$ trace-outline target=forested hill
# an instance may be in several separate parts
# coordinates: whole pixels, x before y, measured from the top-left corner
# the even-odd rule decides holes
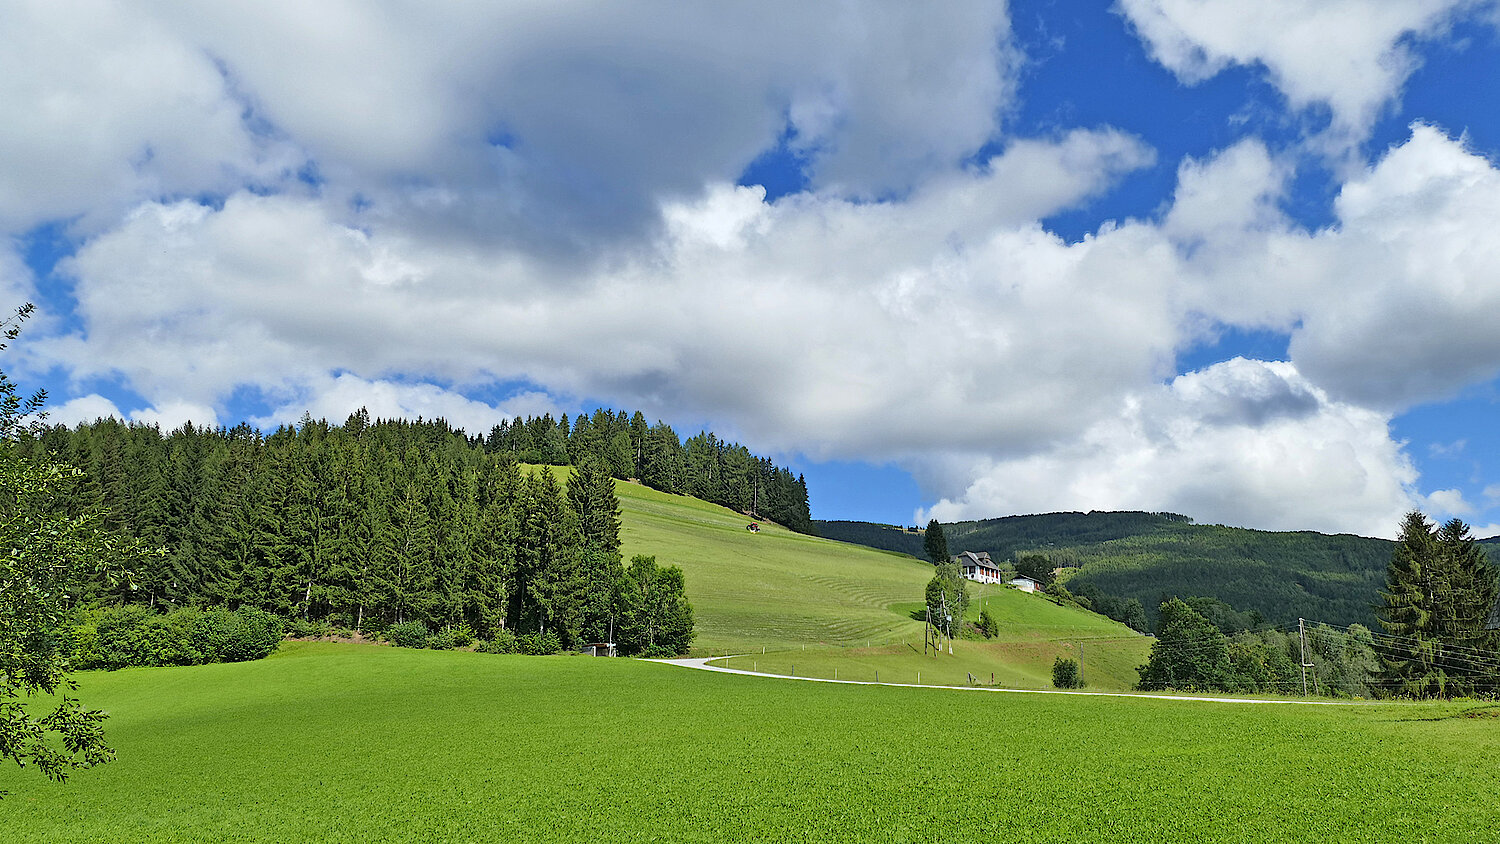
[[[738,444],[719,439],[713,432],[701,432],[684,440],[665,422],[648,425],[644,415],[598,409],[591,416],[581,414],[570,422],[566,413],[558,421],[549,415],[516,419],[494,426],[486,436],[470,440],[488,452],[508,454],[519,464],[570,465],[587,456],[599,460],[618,479],[634,478],[658,491],[691,496],[742,512],[753,513],[801,533],[813,533],[805,479]]]
[[[49,426],[21,448],[49,451],[86,472],[101,504],[114,513],[157,513],[169,505],[151,498],[177,493],[155,476],[170,462],[246,440],[256,449],[268,442],[293,440],[306,428],[360,436],[371,430],[399,441],[398,453],[410,445],[428,453],[444,452],[456,446],[523,464],[569,466],[591,457],[616,479],[634,479],[661,492],[688,495],[769,520],[801,533],[812,533],[806,479],[708,431],[683,439],[665,422],[648,425],[643,415],[599,409],[591,415],[522,417],[495,426],[486,434],[469,435],[441,420],[372,420],[364,409],[350,416],[342,427],[306,417],[295,428],[288,426],[266,435],[244,424],[231,428],[209,429],[188,425],[166,434],[154,426],[103,419],[73,427]]]
[[[1079,568],[1066,585],[1076,595],[1139,601],[1151,616],[1166,597],[1212,597],[1243,612],[1256,611],[1273,624],[1295,622],[1298,617],[1340,624],[1375,624],[1373,611],[1393,546],[1386,540],[1308,532],[1271,532],[1192,523],[1187,517],[1168,513],[1092,512],[1016,516],[943,525],[950,551],[987,551],[998,561],[1029,553],[1046,554],[1057,566]],[[922,535],[901,528],[854,522],[814,522],[822,536],[922,556]]]
[[[470,437],[440,421],[373,420],[362,410],[340,425],[308,419],[265,435],[248,425],[210,429],[187,425],[166,434],[154,426],[105,419],[71,428],[55,426],[22,432],[12,447],[24,457],[53,456],[83,471],[56,503],[67,513],[102,511],[102,529],[165,553],[146,555],[127,581],[87,575],[74,592],[85,601],[97,599],[165,606],[252,606],[281,615],[377,630],[394,623],[419,620],[434,629],[465,624],[481,636],[502,628],[521,633],[556,632],[565,646],[607,635],[612,614],[590,603],[620,579],[617,530],[595,526],[595,512],[613,512],[613,475],[636,475],[661,490],[687,491],[742,511],[753,509],[793,529],[810,530],[803,479],[709,433],[682,444],[668,426],[605,411],[571,425],[545,417],[499,426],[486,437]],[[550,472],[522,473],[517,459],[533,459],[539,446],[552,463],[577,462],[565,487]]]
[[[1149,532],[1164,524],[1178,523],[1191,524],[1190,518],[1175,514],[1126,511],[1116,512],[1093,512],[1086,513],[1070,512],[1018,516],[943,524],[952,552],[987,550],[996,560],[1009,558],[1016,552],[1057,546],[1101,542]],[[855,521],[814,521],[819,536],[922,557],[924,537],[916,527],[902,527]]]

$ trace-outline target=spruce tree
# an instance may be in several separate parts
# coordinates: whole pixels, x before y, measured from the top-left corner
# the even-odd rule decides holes
[[[936,519],[930,520],[924,535],[924,549],[930,561],[935,565],[939,565],[949,562],[950,556],[947,541],[941,525]]]
[[[1388,635],[1381,647],[1383,675],[1395,693],[1419,697],[1451,696],[1492,690],[1500,663],[1495,651],[1496,633],[1486,629],[1486,621],[1497,595],[1496,575],[1464,522],[1454,518],[1435,531],[1423,514],[1414,511],[1405,516],[1387,573],[1387,582],[1377,614]]]
[[[1496,574],[1478,543],[1471,535],[1469,526],[1455,517],[1443,525],[1436,532],[1438,556],[1447,590],[1446,600],[1441,608],[1435,633],[1445,643],[1447,660],[1452,666],[1456,694],[1487,693],[1499,677],[1500,654],[1496,650],[1497,639],[1495,631],[1485,629],[1489,614],[1496,602],[1497,592]]]
[[[517,502],[521,481],[516,465],[508,461],[501,463],[492,463],[483,469],[478,487],[479,527],[474,546],[474,600],[471,623],[478,635],[487,639],[506,626],[506,603],[513,591],[519,530],[517,515]]]
[[[578,466],[568,484],[567,494],[570,507],[577,516],[580,529],[583,586],[581,614],[581,636],[592,641],[607,641],[617,620],[623,572],[619,550],[620,508],[614,489],[614,480],[601,463],[589,458]]]
[[[1439,644],[1434,635],[1436,620],[1436,585],[1434,577],[1437,557],[1436,538],[1432,525],[1421,512],[1411,511],[1404,517],[1388,569],[1386,587],[1381,594],[1382,602],[1376,613],[1384,629],[1392,635],[1391,644],[1382,650],[1383,673],[1398,693],[1422,697],[1441,693],[1447,677],[1438,665]]]
[[[581,630],[582,619],[577,600],[584,587],[579,550],[580,542],[577,518],[565,501],[562,491],[550,469],[544,469],[526,478],[524,486],[524,511],[517,551],[517,588],[512,599],[514,626],[528,632],[555,632],[567,646],[573,644]]]

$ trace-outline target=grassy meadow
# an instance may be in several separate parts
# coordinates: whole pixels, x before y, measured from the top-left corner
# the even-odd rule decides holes
[[[961,683],[971,674],[1003,685],[1049,687],[1052,662],[1058,656],[1076,656],[1083,647],[1087,682],[1099,688],[1129,688],[1136,680],[1135,666],[1144,662],[1150,643],[1123,625],[1075,608],[1059,607],[1041,597],[998,586],[973,587],[972,620],[986,607],[1001,621],[1001,636],[989,642],[956,641],[953,655],[922,658],[923,625],[912,616],[922,610],[922,593],[933,567],[908,556],[805,536],[763,522],[760,534],[747,532],[748,517],[716,505],[662,493],[636,484],[617,483],[623,514],[622,539],[624,555],[654,554],[660,563],[682,567],[697,623],[696,654],[745,653],[731,665],[785,674],[796,668],[804,675],[874,677],[876,670],[911,681],[919,670],[935,682]]]
[[[260,662],[82,674],[83,698],[110,711],[109,736],[120,758],[57,786],[30,772],[0,766],[0,839],[7,842],[246,841],[1024,841],[1292,840],[1481,841],[1499,827],[1500,707],[1468,704],[1311,706],[1231,704],[835,685],[705,673],[636,660],[505,656],[321,643],[291,643]]]

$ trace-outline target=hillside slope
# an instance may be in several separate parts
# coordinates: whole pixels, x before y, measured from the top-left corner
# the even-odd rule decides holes
[[[882,664],[894,670],[923,648],[923,625],[912,616],[923,607],[923,591],[933,567],[912,557],[799,534],[762,521],[760,533],[747,532],[747,516],[692,498],[665,494],[633,483],[620,482],[615,486],[622,506],[622,551],[627,560],[634,554],[653,554],[659,563],[682,567],[696,620],[695,652],[785,655],[765,661],[768,671],[797,662],[803,672],[858,664],[872,673]],[[934,681],[960,682],[969,674],[1004,678],[1012,685],[1047,685],[1054,656],[1076,654],[1077,641],[1096,641],[1101,665],[1116,666],[1097,677],[1101,685],[1124,686],[1134,682],[1133,667],[1143,659],[1147,640],[1103,616],[1002,587],[976,588],[970,616],[976,620],[982,605],[1000,620],[1002,634],[994,641],[959,642],[953,659],[921,669]]]
[[[1207,596],[1217,598],[1243,611],[1255,610],[1274,623],[1294,622],[1299,617],[1339,624],[1375,624],[1373,610],[1391,553],[1390,541],[1347,535],[1328,535],[1311,532],[1275,532],[1195,524],[1175,514],[1127,512],[1037,514],[943,525],[951,550],[988,551],[997,561],[1025,552],[1048,554],[1059,565],[1080,567],[1069,583],[1078,591],[1092,587],[1112,596],[1138,599],[1151,615],[1165,597]],[[816,528],[827,537],[905,551],[922,537],[885,526],[845,522],[819,522]]]

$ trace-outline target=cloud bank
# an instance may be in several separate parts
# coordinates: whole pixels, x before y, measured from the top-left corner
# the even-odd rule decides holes
[[[1492,226],[1500,211],[1500,172],[1447,131],[1427,125],[1344,178],[1330,227],[1308,231],[1280,209],[1295,164],[1253,138],[1178,165],[1175,191],[1157,215],[1108,223],[1073,243],[1053,234],[1044,221],[1090,202],[1157,160],[1147,142],[1104,125],[1038,137],[1008,135],[1003,117],[1018,95],[1019,64],[1003,6],[987,2],[908,10],[888,7],[653,7],[436,4],[419,16],[382,4],[222,3],[184,15],[101,2],[90,16],[25,5],[0,50],[0,221],[12,237],[61,218],[80,245],[54,277],[69,283],[74,323],[30,344],[36,367],[59,366],[81,393],[56,408],[58,422],[111,414],[162,424],[225,421],[230,396],[248,389],[265,400],[264,425],[369,408],[376,415],[438,415],[480,431],[502,418],[600,401],[670,419],[702,419],[764,451],[899,463],[934,493],[933,516],[948,519],[1056,509],[1168,509],[1241,525],[1387,533],[1414,503],[1469,507],[1451,495],[1429,499],[1390,424],[1394,414],[1500,374],[1500,343],[1483,318],[1500,294]],[[1359,138],[1411,71],[1410,39],[1430,36],[1471,5],[1439,2],[1299,10],[1280,28],[1238,6],[1129,0],[1120,5],[1157,60],[1190,83],[1235,63],[1264,65],[1295,108],[1326,104],[1338,133]],[[1289,335],[1289,361],[1229,360],[1178,376],[1177,357],[1227,326]],[[735,181],[764,154],[800,160],[808,189],[768,201],[764,188]],[[1336,14],[1364,24],[1321,44],[1339,59],[1315,74],[1304,37]],[[82,384],[123,383],[148,406],[128,413]],[[27,272],[11,259],[5,282],[23,292]],[[473,399],[496,384],[515,385],[501,401]]]

